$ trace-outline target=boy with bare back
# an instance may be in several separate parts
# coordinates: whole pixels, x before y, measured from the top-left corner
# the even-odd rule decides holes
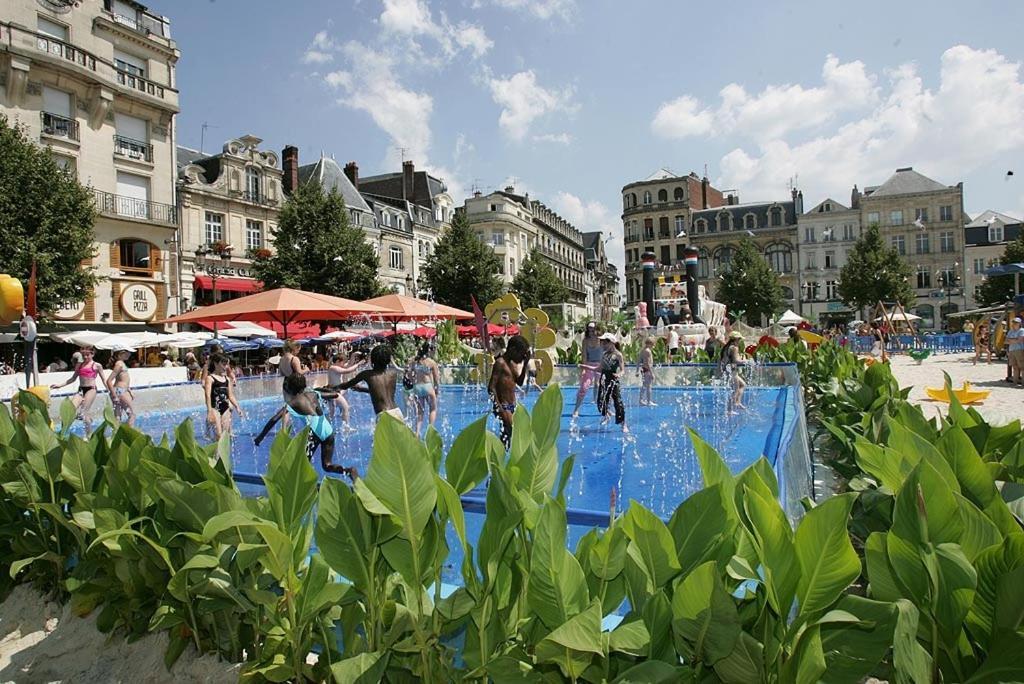
[[[531,354],[529,344],[525,338],[516,334],[508,340],[504,353],[495,358],[488,386],[488,392],[492,399],[494,415],[501,421],[502,426],[500,438],[506,449],[511,447],[513,416],[516,405],[516,387],[523,385],[527,376],[528,364]]]
[[[394,399],[398,374],[397,370],[391,367],[392,356],[390,348],[384,343],[373,348],[370,354],[371,368],[359,373],[349,380],[335,385],[328,385],[320,389],[334,392],[335,391],[351,389],[368,393],[376,415],[379,420],[381,414],[386,413],[401,421],[405,418],[395,403]]]

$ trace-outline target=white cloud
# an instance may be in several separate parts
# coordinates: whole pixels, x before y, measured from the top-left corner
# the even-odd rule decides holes
[[[927,86],[914,64],[905,64],[884,72],[881,78],[828,59],[825,66],[826,90],[846,92],[862,111],[858,115],[833,102],[821,101],[820,110],[804,112],[819,128],[811,135],[799,136],[802,127],[788,107],[777,103],[772,86],[759,96],[729,107],[733,120],[714,112],[712,129],[748,133],[743,127],[749,124],[756,140],[754,145],[737,147],[721,158],[719,185],[740,188],[742,197],[752,200],[784,196],[788,179],[798,174],[808,205],[828,195],[839,195],[855,184],[881,184],[898,167],[909,165],[942,183],[952,184],[1001,155],[1024,152],[1024,90],[1019,63],[1010,61],[996,50],[980,50],[958,44],[941,55],[937,86]],[[812,89],[792,91],[806,102],[817,101]]]
[[[310,64],[321,64],[329,62],[333,60],[333,53],[337,48],[337,46],[327,32],[322,30],[314,35],[314,38],[304,53],[302,59],[303,63]]]
[[[572,136],[566,132],[561,133],[553,134],[552,133],[537,135],[533,136],[533,140],[537,142],[544,142],[569,146],[572,141]]]
[[[702,108],[698,99],[685,95],[660,106],[652,122],[652,130],[663,137],[678,138],[711,134],[720,135],[738,133],[754,139],[775,138],[795,130],[811,128],[827,123],[843,112],[858,110],[877,103],[877,91],[874,77],[868,74],[861,61],[842,63],[833,55],[828,55],[822,70],[822,85],[806,88],[799,84],[769,85],[759,94],[750,96],[742,85],[734,83],[725,86],[719,93],[721,102],[717,109]]]
[[[475,58],[483,57],[494,45],[493,41],[488,38],[483,28],[466,22],[460,22],[454,29],[454,40],[461,48],[469,49]]]
[[[473,144],[467,140],[465,134],[461,132],[457,134],[453,152],[453,159],[457,165],[468,155],[472,154],[476,149]]]
[[[406,158],[426,160],[431,141],[431,132],[429,120],[433,107],[433,99],[429,94],[414,91],[401,84],[395,71],[395,62],[393,58],[356,41],[346,43],[342,51],[349,61],[350,69],[346,71],[335,71],[325,76],[325,82],[342,91],[341,103],[370,115],[376,124],[391,137],[394,147],[407,149]],[[395,156],[393,151],[388,157]]]
[[[499,125],[512,140],[520,141],[527,137],[531,125],[538,119],[546,115],[558,112],[572,113],[578,108],[573,102],[573,91],[570,86],[562,90],[546,89],[538,84],[535,73],[531,69],[513,75],[505,79],[489,77],[487,81],[494,102],[503,108],[499,118]]]
[[[416,55],[416,60],[437,66],[454,57],[462,50],[468,50],[475,59],[485,55],[494,45],[482,27],[465,21],[454,24],[450,23],[444,12],[440,12],[440,20],[436,22],[427,1],[423,0],[384,0],[384,9],[379,18],[379,22],[383,30],[387,33],[405,36],[412,41],[409,46]],[[422,36],[434,40],[440,50],[440,56],[428,54],[420,43],[413,39]]]
[[[546,20],[556,17],[567,21],[577,9],[577,0],[489,0],[490,4],[510,10],[523,10],[537,18]],[[474,3],[474,7],[478,7],[488,0],[478,0]]]
[[[617,265],[620,275],[624,272],[624,248],[622,223],[618,215],[600,201],[588,201],[568,192],[560,191],[552,199],[550,206],[578,229],[584,232],[602,231],[605,238],[615,237],[605,244],[609,260]]]

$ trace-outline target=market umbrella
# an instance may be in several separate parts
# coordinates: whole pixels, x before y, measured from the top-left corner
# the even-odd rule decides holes
[[[398,312],[386,307],[322,294],[284,288],[262,292],[200,308],[193,311],[166,319],[162,323],[184,323],[244,321],[263,322],[276,322],[282,326],[283,332],[287,338],[289,324],[312,321],[344,320],[355,316],[393,314]]]
[[[470,312],[429,301],[398,294],[391,294],[367,300],[363,303],[376,305],[390,310],[394,313],[386,313],[375,316],[380,319],[393,321],[416,320],[445,319],[471,319],[475,316]]]

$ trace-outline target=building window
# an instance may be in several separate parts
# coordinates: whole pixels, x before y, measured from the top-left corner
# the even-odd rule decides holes
[[[42,133],[46,135],[66,138],[73,140],[79,140],[78,123],[74,116],[71,97],[69,93],[43,85],[43,110],[41,114]]]
[[[999,243],[1004,241],[1004,226],[998,220],[989,225],[988,232],[988,242],[993,243]]]
[[[400,230],[404,230],[404,217],[400,215],[399,215],[397,216],[396,217],[396,228]]]
[[[915,208],[915,221],[919,221],[923,223],[928,221],[928,213],[927,208]]]
[[[496,246],[500,246],[504,245],[504,233],[500,231],[494,231],[491,236],[492,238],[492,245]]]
[[[74,157],[53,153],[52,152],[51,156],[57,167],[71,176],[77,178],[76,160]]]
[[[729,230],[731,223],[731,218],[729,212],[721,212],[718,216],[718,229],[723,232]]]
[[[855,239],[854,230],[854,226],[851,224],[844,224],[843,229],[843,239],[848,241]]]
[[[510,265],[510,275],[515,276],[516,274],[516,268],[515,259],[511,257],[509,261]]]
[[[666,216],[662,216],[664,217],[659,217],[659,238],[670,238],[670,233],[669,218]]]
[[[953,221],[953,213],[951,205],[945,205],[940,207],[940,221]]]
[[[650,191],[645,191],[643,197],[643,205],[647,205],[651,204],[652,200],[652,196]]]
[[[263,224],[261,221],[246,219],[246,249],[252,251],[263,248]]]
[[[892,226],[896,226],[903,225],[903,214],[902,210],[892,210],[889,214],[889,224]]]
[[[975,258],[973,261],[973,273],[976,275],[983,275],[986,269],[985,260],[984,258]]]
[[[931,288],[931,274],[929,268],[920,264],[917,268],[916,279],[916,286],[918,289]]]
[[[959,279],[956,273],[956,268],[951,267],[947,267],[937,272],[937,284],[945,288],[951,288],[956,287],[957,282]]]
[[[930,304],[921,304],[916,307],[914,311],[915,314],[921,317],[921,322],[920,327],[929,328],[933,328],[935,323],[934,316],[934,307]]]
[[[682,235],[685,231],[685,217],[681,215],[677,215],[674,220],[675,228],[675,237],[682,237]]]
[[[698,255],[698,277],[702,279],[708,279],[710,276],[710,262],[707,250],[704,248],[700,248]]]
[[[826,251],[824,254],[824,268],[829,269],[836,267],[836,260],[834,251]]]
[[[838,299],[838,282],[835,280],[826,280],[825,283],[825,298],[828,300],[833,300]]]
[[[816,237],[815,230],[813,226],[805,227],[805,239],[804,237],[806,243],[816,243]]]
[[[391,227],[391,215],[386,212],[382,212],[382,222],[385,227]]]
[[[722,274],[727,271],[731,262],[733,251],[731,245],[725,245],[718,248],[715,252],[713,258],[713,263],[714,269],[717,274]]]
[[[643,236],[645,240],[654,240],[654,234],[653,219],[648,218],[644,220],[644,236]]]
[[[676,187],[674,190],[674,201],[682,201],[685,196],[683,187]]]
[[[954,233],[951,231],[946,231],[940,234],[940,251],[944,253],[951,253],[955,251],[955,244]]]
[[[744,227],[749,230],[757,228],[757,223],[756,218],[753,214],[747,213],[744,218]]]
[[[896,250],[898,254],[902,256],[906,255],[906,251],[905,238],[903,235],[896,235],[891,238],[892,247]]]
[[[256,167],[250,166],[246,168],[246,198],[251,201],[255,202],[259,202],[262,196],[261,189],[261,173]]]
[[[119,155],[138,160],[152,161],[152,148],[149,142],[148,125],[146,120],[138,117],[131,116],[117,112],[115,116],[115,122],[116,132],[114,140],[114,152]]]
[[[868,212],[867,217],[868,226],[873,225],[880,225],[880,217],[879,212]]]
[[[55,22],[42,16],[37,16],[37,32],[52,37],[64,42],[68,42],[68,27],[64,25]]]
[[[765,251],[765,257],[772,269],[777,273],[788,273],[792,271],[792,249],[786,244],[777,243],[767,247]]]
[[[666,246],[661,246],[660,251],[661,258],[660,261],[662,265],[669,266],[671,265],[671,251],[669,246],[665,245]]]
[[[209,245],[224,241],[223,220],[223,215],[211,212],[205,212],[205,234],[206,244]]]
[[[662,189],[658,191],[658,202],[668,202],[668,193],[666,189]]]
[[[136,77],[146,78],[146,60],[136,56],[125,53],[115,48],[113,53],[114,61],[114,65],[117,70]]]
[[[684,259],[685,244],[676,244],[676,260],[682,262]]]
[[[817,269],[816,258],[816,252],[811,252],[807,254],[806,264],[807,269]]]
[[[403,269],[404,267],[403,251],[398,246],[391,246],[389,249],[389,266],[393,269]]]
[[[707,230],[707,221],[704,219],[698,219],[695,223],[695,227],[696,233],[701,234],[705,233]]]
[[[926,233],[918,233],[915,237],[915,248],[917,254],[926,254],[930,252],[930,236]]]
[[[637,197],[636,193],[630,193],[629,195],[630,201],[630,205],[635,208],[637,205]]]
[[[770,211],[770,226],[782,226],[782,209],[779,207],[773,207]]]
[[[120,269],[127,273],[135,273],[144,272],[147,276],[153,272],[153,266],[151,262],[152,250],[150,243],[138,240],[125,239],[119,241]]]

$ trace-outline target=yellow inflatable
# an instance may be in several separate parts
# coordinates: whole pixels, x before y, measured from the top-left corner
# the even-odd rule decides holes
[[[961,404],[969,404],[985,400],[991,392],[987,390],[972,390],[969,382],[965,381],[961,389],[952,390],[953,394]],[[946,403],[950,403],[950,397],[945,387],[941,388],[925,388],[926,393],[934,400]]]
[[[0,324],[9,324],[19,320],[22,316],[24,307],[24,291],[20,281],[6,274],[0,274]]]
[[[803,340],[809,344],[821,344],[824,340],[823,336],[807,330],[798,329],[798,334]]]
[[[530,344],[533,350],[533,358],[536,364],[536,379],[539,384],[547,384],[552,379],[555,362],[554,351],[556,339],[555,332],[549,327],[550,319],[546,312],[537,308],[522,309],[519,298],[514,293],[507,293],[501,297],[485,305],[484,314],[488,323],[499,325],[519,325],[520,332]],[[487,352],[477,353],[477,370],[482,380],[494,359]]]

